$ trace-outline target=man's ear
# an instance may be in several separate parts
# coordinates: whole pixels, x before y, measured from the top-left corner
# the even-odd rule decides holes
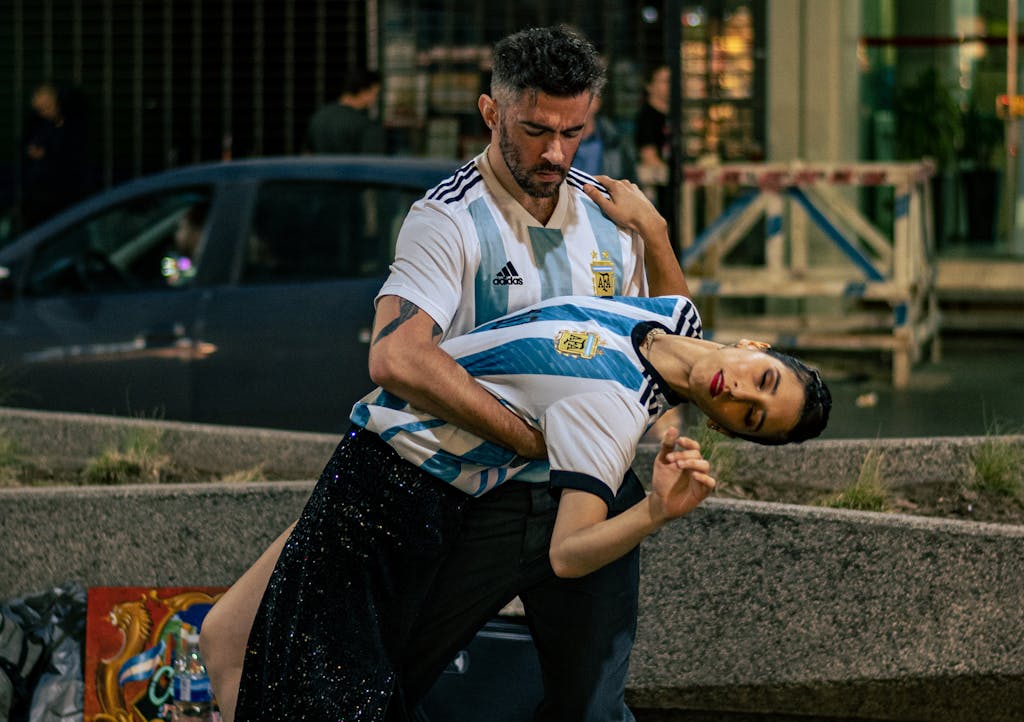
[[[499,121],[498,118],[497,104],[492,97],[486,94],[481,94],[478,99],[478,108],[484,121],[488,128],[492,130],[496,129]]]
[[[745,338],[739,340],[735,345],[739,348],[745,348],[753,350],[765,350],[771,348],[770,344],[763,341],[746,339]]]
[[[706,426],[711,430],[719,433],[727,437],[732,438],[734,437],[734,434],[730,431],[721,426],[709,418],[706,422]]]

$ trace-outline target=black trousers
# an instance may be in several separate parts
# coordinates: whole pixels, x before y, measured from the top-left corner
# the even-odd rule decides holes
[[[559,579],[553,574],[547,554],[557,509],[557,497],[547,486],[511,481],[468,503],[457,543],[441,564],[413,631],[402,677],[409,701],[421,699],[457,652],[466,647],[477,631],[517,595],[522,599],[542,667],[545,695],[536,715],[537,722],[631,722],[635,718],[625,705],[624,692],[630,655],[636,632],[639,578],[639,549],[580,579]],[[609,513],[614,516],[644,499],[644,488],[630,470]]]

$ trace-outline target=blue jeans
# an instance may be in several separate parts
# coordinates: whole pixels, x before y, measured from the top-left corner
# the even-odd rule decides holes
[[[552,572],[547,554],[558,502],[546,485],[511,482],[472,501],[464,510],[462,528],[454,549],[439,569],[407,647],[406,664],[398,677],[409,701],[421,699],[457,652],[467,646],[479,629],[517,595],[521,597],[541,663],[545,692],[535,722],[635,722],[624,702],[624,690],[636,628],[639,575],[639,553],[636,549],[615,562],[580,579],[558,579]],[[611,517],[643,499],[645,491],[633,472],[629,471],[610,512]]]

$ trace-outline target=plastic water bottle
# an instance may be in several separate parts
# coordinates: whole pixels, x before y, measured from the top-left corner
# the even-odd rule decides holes
[[[175,673],[173,679],[173,722],[220,722],[220,715],[214,700],[211,684],[199,650],[199,634],[182,629],[178,654],[175,660]]]

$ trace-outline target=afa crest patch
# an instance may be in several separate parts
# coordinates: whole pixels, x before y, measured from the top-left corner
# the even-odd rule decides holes
[[[592,332],[563,330],[555,336],[555,349],[559,354],[584,359],[591,359],[601,351],[601,340],[598,334]]]
[[[615,277],[614,264],[609,258],[608,251],[603,251],[599,260],[595,251],[592,255],[593,259],[591,263],[593,288],[595,296],[600,297],[610,297],[614,295],[615,291]]]

